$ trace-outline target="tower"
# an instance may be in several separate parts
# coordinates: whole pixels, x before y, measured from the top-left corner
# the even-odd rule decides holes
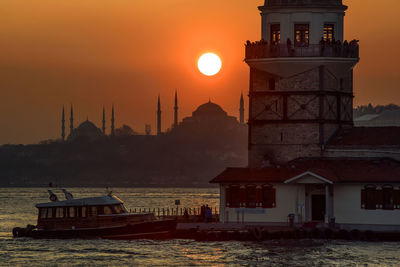
[[[114,123],[115,125],[114,110],[114,105],[112,105],[111,121],[111,136],[113,137],[115,134],[115,127]]]
[[[343,42],[343,21],[347,7],[342,4],[342,0],[265,0],[264,6],[259,7],[262,18],[262,37],[264,41],[246,44],[246,62],[250,68],[249,109],[249,167],[254,168],[261,168],[267,160],[276,163],[285,163],[298,157],[316,157],[323,156],[325,145],[340,127],[353,127],[352,109],[353,105],[353,69],[359,60],[358,46],[357,41]]]
[[[102,123],[102,130],[103,134],[106,134],[106,128],[105,113],[105,108],[103,105]]]
[[[177,127],[178,125],[178,100],[177,91],[175,91],[175,98],[174,113],[174,123],[173,127]]]
[[[160,98],[160,94],[158,97],[157,115],[157,135],[160,135],[162,131],[161,130],[161,109]]]
[[[240,123],[243,124],[244,124],[244,102],[243,93],[241,93],[240,103],[240,107],[239,111],[240,113]]]
[[[70,135],[71,135],[74,129],[74,125],[73,122],[74,122],[73,115],[73,107],[71,103],[70,118]]]
[[[65,114],[64,107],[63,105],[62,112],[62,118],[61,135],[62,141],[65,141],[65,135],[66,137],[65,130]]]

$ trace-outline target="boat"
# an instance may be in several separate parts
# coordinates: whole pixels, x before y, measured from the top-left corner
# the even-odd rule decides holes
[[[71,193],[63,189],[66,199],[61,201],[58,198],[50,189],[49,191],[51,202],[36,204],[38,215],[37,225],[29,225],[25,228],[17,227],[13,229],[13,237],[27,237],[47,239],[92,238],[99,238],[120,240],[141,239],[167,239],[172,237],[177,225],[177,219],[157,219],[153,213],[132,213],[128,212],[124,205],[124,202],[110,192],[104,196],[74,199]]]

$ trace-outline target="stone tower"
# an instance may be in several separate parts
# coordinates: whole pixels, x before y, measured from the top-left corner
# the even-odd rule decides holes
[[[161,127],[161,109],[160,98],[160,94],[158,97],[157,114],[157,135],[161,135],[162,132]]]
[[[175,91],[175,96],[174,111],[174,122],[173,127],[177,127],[178,125],[178,100],[177,91]]]
[[[240,113],[240,123],[243,124],[244,124],[244,102],[243,93],[241,93],[240,102],[240,107],[239,111]]]
[[[264,6],[259,7],[262,18],[262,41],[246,44],[246,63],[250,66],[249,113],[249,167],[258,169],[269,163],[281,164],[300,157],[322,157],[325,145],[338,129],[353,126],[352,110],[353,106],[353,68],[359,61],[357,41],[343,42],[343,21],[347,7],[342,4],[342,0],[265,0]]]
[[[62,112],[62,118],[61,135],[62,141],[65,141],[66,134],[65,133],[65,114],[64,107],[63,105]]]

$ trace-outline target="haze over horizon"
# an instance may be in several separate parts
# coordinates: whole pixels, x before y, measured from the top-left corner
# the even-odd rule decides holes
[[[61,111],[63,104],[68,112],[70,103],[74,104],[75,126],[87,118],[100,126],[102,106],[106,105],[107,117],[107,130],[109,130],[111,104],[115,105],[117,128],[126,123],[139,132],[144,132],[145,123],[151,124],[153,134],[156,129],[157,95],[161,94],[163,123],[164,130],[173,123],[173,99],[176,88],[179,95],[179,119],[190,115],[195,108],[209,99],[222,106],[229,115],[238,116],[240,92],[247,94],[249,68],[244,62],[244,44],[246,40],[259,40],[261,20],[257,7],[265,1],[223,0],[216,1],[174,0],[133,1],[121,0],[108,1],[104,0],[3,0],[1,14],[3,22],[0,26],[0,81],[1,91],[0,120],[3,126],[0,135],[0,143],[35,143],[41,140],[59,138],[61,133]],[[349,6],[345,19],[345,40],[360,39],[360,62],[355,70],[355,106],[365,104],[400,104],[399,85],[400,79],[397,63],[400,59],[400,53],[397,44],[400,40],[397,20],[400,1],[392,0],[377,1],[367,0],[345,0],[345,4]],[[206,77],[198,71],[196,65],[198,57],[205,52],[214,52],[222,58],[222,72],[213,77]]]

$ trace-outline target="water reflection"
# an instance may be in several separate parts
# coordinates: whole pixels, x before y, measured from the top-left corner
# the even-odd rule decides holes
[[[0,188],[0,265],[8,266],[12,265],[19,266],[85,266],[89,265],[104,266],[191,266],[195,265],[218,266],[232,265],[261,266],[353,266],[357,265],[380,266],[398,266],[400,261],[398,250],[400,243],[377,243],[307,240],[285,241],[251,242],[197,242],[190,240],[153,241],[149,240],[117,241],[97,239],[93,240],[36,240],[27,238],[15,239],[11,238],[11,229],[15,226],[23,226],[36,221],[36,210],[33,205],[38,202],[44,202],[48,200],[47,190],[34,188],[23,189],[7,188]],[[125,200],[127,207],[161,207],[169,203],[173,207],[175,199],[180,199],[183,205],[193,206],[205,204],[217,206],[219,201],[218,189],[146,189],[142,188],[136,189],[125,188],[113,190],[121,199]],[[105,189],[81,188],[69,189],[76,197],[99,196],[105,193]]]

